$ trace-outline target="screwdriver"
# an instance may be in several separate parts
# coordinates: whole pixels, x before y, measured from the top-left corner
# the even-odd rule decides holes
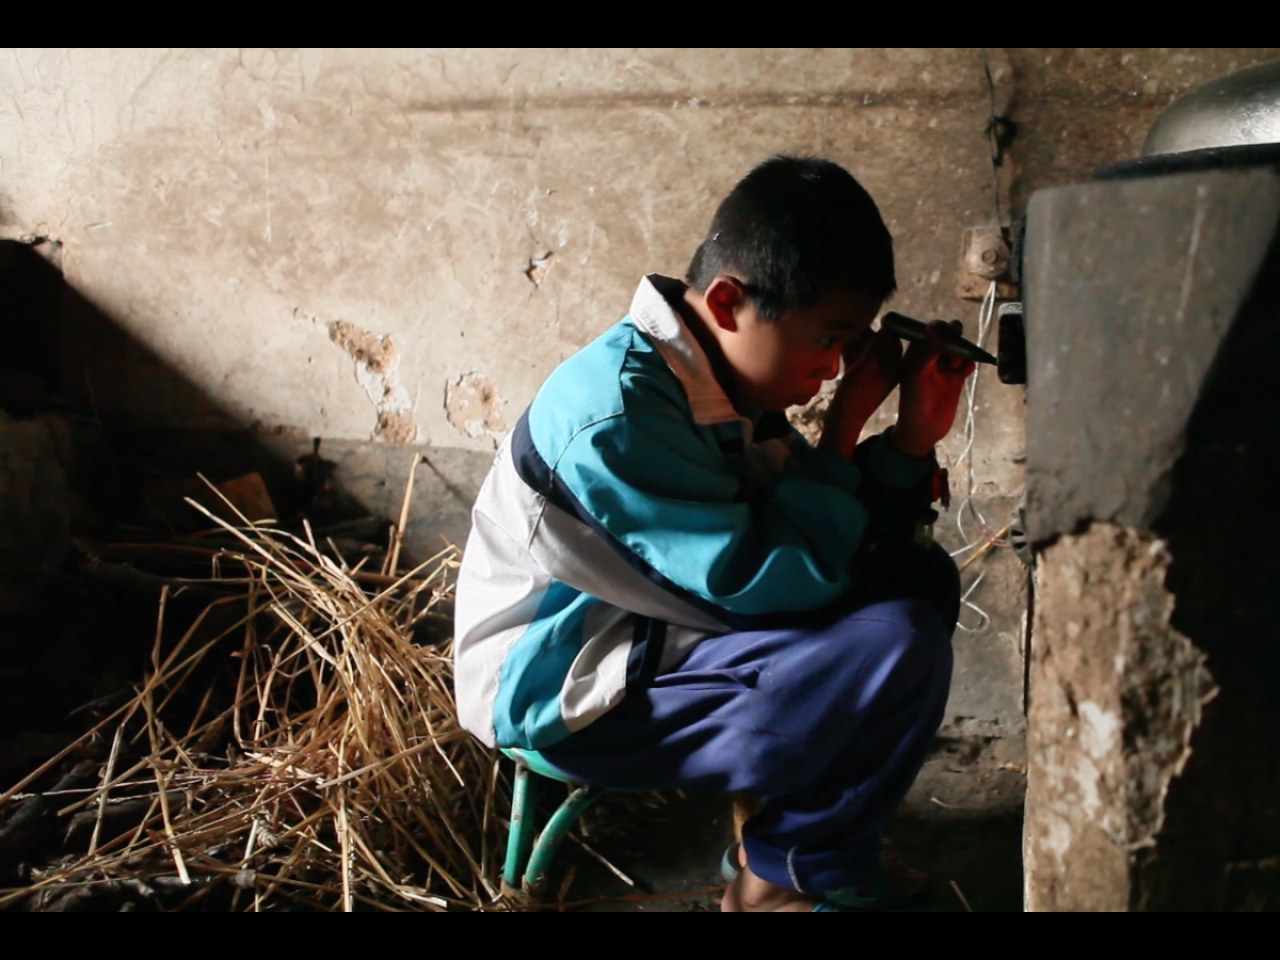
[[[881,327],[906,341],[916,342],[925,340],[926,323],[895,312],[888,312],[881,319]],[[941,352],[954,355],[972,361],[997,365],[997,358],[969,340],[948,333],[942,343]]]

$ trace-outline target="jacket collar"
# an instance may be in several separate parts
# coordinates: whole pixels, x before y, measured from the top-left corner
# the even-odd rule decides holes
[[[750,429],[750,421],[736,410],[715,377],[708,359],[700,344],[667,299],[681,297],[686,287],[681,281],[657,274],[650,274],[643,278],[632,300],[629,313],[635,325],[650,340],[684,387],[694,421],[700,424],[709,424],[740,420]]]

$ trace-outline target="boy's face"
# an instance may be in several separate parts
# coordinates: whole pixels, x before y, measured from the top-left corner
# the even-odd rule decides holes
[[[783,410],[790,406],[806,404],[816,396],[823,382],[839,375],[842,352],[852,339],[865,333],[880,310],[881,300],[864,294],[835,287],[814,306],[783,315],[774,322],[760,318],[753,303],[746,298],[734,307],[735,329],[717,337],[735,381],[737,399],[764,410]]]

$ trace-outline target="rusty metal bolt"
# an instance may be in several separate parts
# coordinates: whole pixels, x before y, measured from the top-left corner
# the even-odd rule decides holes
[[[966,264],[971,273],[991,281],[1007,273],[1011,254],[1007,243],[1000,237],[993,235],[975,237],[967,253]]]

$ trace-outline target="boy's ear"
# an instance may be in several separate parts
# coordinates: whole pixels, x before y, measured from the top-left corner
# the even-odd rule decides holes
[[[722,274],[716,276],[707,287],[703,295],[708,309],[721,329],[727,332],[736,332],[738,328],[737,310],[746,302],[747,297],[741,281],[729,275]]]

